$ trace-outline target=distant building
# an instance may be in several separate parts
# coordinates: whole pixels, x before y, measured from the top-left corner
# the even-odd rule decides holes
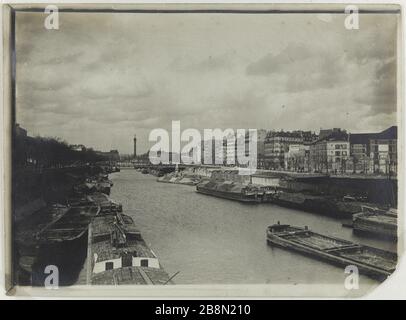
[[[221,140],[217,140],[213,138],[209,140],[202,140],[200,144],[201,152],[201,164],[212,165],[221,165],[224,163],[225,159],[223,151],[223,141]]]
[[[301,172],[308,171],[308,155],[307,151],[311,150],[309,145],[299,144],[291,144],[293,145],[289,145],[289,149],[288,150],[285,154],[285,164],[284,168],[289,171]]]
[[[83,152],[81,151],[86,151],[86,147],[82,144],[78,144],[76,145],[71,145],[71,147],[74,151]]]
[[[231,134],[229,135],[223,139],[223,149],[224,161],[224,165],[229,166],[233,166],[237,165],[237,139],[240,139],[240,141],[245,138],[243,137],[235,137],[235,134]]]
[[[350,146],[348,134],[343,130],[335,128],[331,130],[329,134],[320,134],[319,139],[316,141],[310,144],[310,167],[309,165],[311,171],[328,173],[343,173],[347,171],[348,162],[350,154]]]
[[[349,140],[350,142],[351,154],[353,166],[353,172],[371,173],[396,174],[397,170],[397,126],[393,126],[379,133],[362,133],[350,134]]]
[[[320,129],[319,135],[319,139],[322,139],[326,137],[331,135],[331,134],[335,132],[339,132],[342,130],[339,128],[334,128],[330,129]]]
[[[257,131],[256,152],[257,164],[257,168],[264,168],[265,164],[265,140],[267,136],[267,131],[263,129],[258,129]],[[240,150],[236,149],[237,159],[242,157],[240,156],[243,156],[248,157],[249,155],[250,150],[249,146],[252,141],[252,134],[250,135],[248,130],[245,135],[244,140],[244,144],[245,146],[244,150]],[[238,165],[240,165],[241,167],[241,165],[237,160]]]
[[[104,157],[106,160],[114,162],[119,161],[120,161],[120,156],[118,150],[110,150],[109,152],[97,151],[95,151],[96,154]]]
[[[21,127],[20,126],[17,122],[15,125],[15,135],[18,137],[27,137],[27,130]]]
[[[266,169],[281,170],[285,170],[285,155],[289,150],[289,145],[294,145],[303,144],[303,136],[301,131],[286,132],[282,131],[276,132],[272,131],[267,134],[264,144],[264,161]]]

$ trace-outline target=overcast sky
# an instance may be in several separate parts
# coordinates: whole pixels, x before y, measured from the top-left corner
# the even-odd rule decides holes
[[[397,16],[388,14],[376,15],[360,15],[360,30],[345,30],[344,15],[290,14],[194,14],[60,13],[60,30],[45,30],[43,13],[19,13],[16,20],[17,84],[17,121],[28,130],[30,135],[57,136],[73,144],[80,143],[102,150],[118,149],[122,153],[132,153],[132,137],[137,134],[139,152],[147,152],[149,132],[155,128],[170,128],[171,120],[181,120],[181,128],[233,128],[300,129],[317,131],[321,128],[341,127],[353,132],[368,132],[379,131],[396,124],[396,42]]]

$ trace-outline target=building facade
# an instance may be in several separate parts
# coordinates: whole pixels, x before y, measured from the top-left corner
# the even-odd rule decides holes
[[[278,132],[270,131],[267,136],[264,143],[264,163],[265,169],[280,170],[285,170],[285,155],[289,150],[289,145],[303,145],[304,141],[303,139],[302,132],[299,131],[287,132],[282,131]]]
[[[309,167],[308,160],[310,146],[302,144],[293,144],[289,146],[288,152],[285,153],[285,167],[284,165],[285,170],[297,172],[307,172]]]
[[[348,135],[345,130],[334,128],[329,134],[325,135],[324,134],[316,141],[310,144],[309,155],[309,167],[310,171],[315,172],[336,174],[347,172],[349,167],[350,151],[350,144]]]
[[[359,173],[391,174],[396,175],[397,173],[397,166],[398,162],[397,155],[397,126],[393,126],[379,133],[365,133],[351,134],[349,139],[350,141],[351,155],[353,166],[353,173]]]

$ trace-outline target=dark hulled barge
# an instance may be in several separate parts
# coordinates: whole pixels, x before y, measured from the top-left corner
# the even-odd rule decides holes
[[[87,283],[94,285],[119,285],[126,284],[141,285],[145,284],[162,285],[172,283],[168,275],[161,266],[155,254],[147,245],[142,237],[140,232],[136,229],[133,221],[131,217],[117,212],[113,214],[106,214],[101,216],[95,217],[90,225],[89,230]]]
[[[100,206],[87,206],[85,207],[70,207],[66,213],[54,220],[37,233],[36,237],[40,245],[41,244],[52,244],[76,240],[82,237],[86,232],[91,219],[100,212]]]
[[[393,240],[397,240],[397,212],[394,210],[383,211],[377,210],[365,210],[365,211],[353,215],[353,221],[352,225],[354,232],[359,233],[365,234],[376,235],[386,239]]]
[[[397,254],[371,247],[361,245],[345,240],[319,234],[309,230],[307,227],[303,228],[295,227],[285,224],[277,224],[267,227],[267,240],[268,244],[295,251],[335,265],[345,267],[351,265],[357,266],[360,273],[364,274],[380,281],[383,281],[395,271],[397,262]]]
[[[248,185],[244,185],[240,183],[236,183],[231,181],[218,182],[209,180],[199,183],[196,187],[196,191],[200,193],[217,197],[249,203],[258,203],[262,202],[263,195],[263,191],[257,188]]]

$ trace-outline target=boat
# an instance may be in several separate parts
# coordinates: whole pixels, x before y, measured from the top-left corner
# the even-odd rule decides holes
[[[148,174],[149,172],[149,170],[145,168],[143,169],[142,169],[141,173],[144,174]]]
[[[16,274],[18,281],[31,285],[31,280],[32,268],[36,260],[39,253],[39,244],[36,237],[37,233],[46,226],[64,216],[69,211],[69,206],[57,203],[49,206],[36,212],[36,213],[28,217],[23,221],[16,224],[15,229],[15,237],[14,235],[16,253],[15,256],[17,269]]]
[[[274,196],[271,202],[280,206],[292,208],[306,211],[311,212],[319,213],[325,215],[329,215],[334,216],[336,213],[334,202],[332,198],[324,196],[307,194],[300,192],[294,192],[278,191]]]
[[[262,202],[262,198],[264,193],[260,188],[231,181],[226,181],[218,182],[211,180],[207,180],[209,181],[204,181],[196,185],[196,191],[200,193],[217,197],[248,203],[258,203]]]
[[[36,234],[36,238],[39,244],[45,244],[49,245],[68,241],[72,241],[81,238],[86,233],[90,222],[93,217],[99,214],[100,210],[100,206],[86,206],[84,207],[72,207],[64,214],[60,216],[46,225]]]
[[[195,186],[201,181],[201,177],[197,176],[198,175],[186,174],[180,174],[176,172],[172,172],[167,174],[160,177],[158,177],[157,182],[188,185],[191,186]]]
[[[120,285],[124,284],[143,285],[147,284],[158,285],[162,285],[172,283],[169,276],[162,267],[154,252],[149,248],[142,237],[140,232],[135,226],[131,217],[121,213],[113,213],[95,217],[90,225],[89,229],[87,275],[87,283],[93,285]]]
[[[101,181],[96,183],[95,191],[104,193],[108,195],[110,194],[111,189],[111,185],[109,181]]]
[[[121,204],[116,202],[110,198],[104,193],[98,192],[96,192],[92,194],[87,196],[88,201],[100,207],[100,213],[113,212],[122,212],[122,206]]]
[[[362,212],[364,208],[370,208],[373,210],[382,210],[387,211],[390,206],[371,203],[369,202],[361,201],[362,198],[360,196],[359,198],[353,197],[353,200],[349,200],[349,196],[347,196],[334,202],[336,209],[337,214],[341,217],[349,218],[352,219],[354,214]]]
[[[377,210],[372,210],[364,209],[364,211],[353,215],[353,219],[352,226],[354,232],[364,234],[368,234],[380,236],[386,239],[393,240],[397,240],[397,214],[392,210],[385,211]]]
[[[346,240],[320,234],[312,231],[306,226],[303,228],[282,224],[278,223],[267,227],[267,241],[269,245],[274,245],[285,249],[292,250],[335,265],[343,267],[350,265],[354,265],[358,268],[359,272],[377,280],[383,281],[395,271],[397,262],[397,254],[379,249],[354,243]]]

